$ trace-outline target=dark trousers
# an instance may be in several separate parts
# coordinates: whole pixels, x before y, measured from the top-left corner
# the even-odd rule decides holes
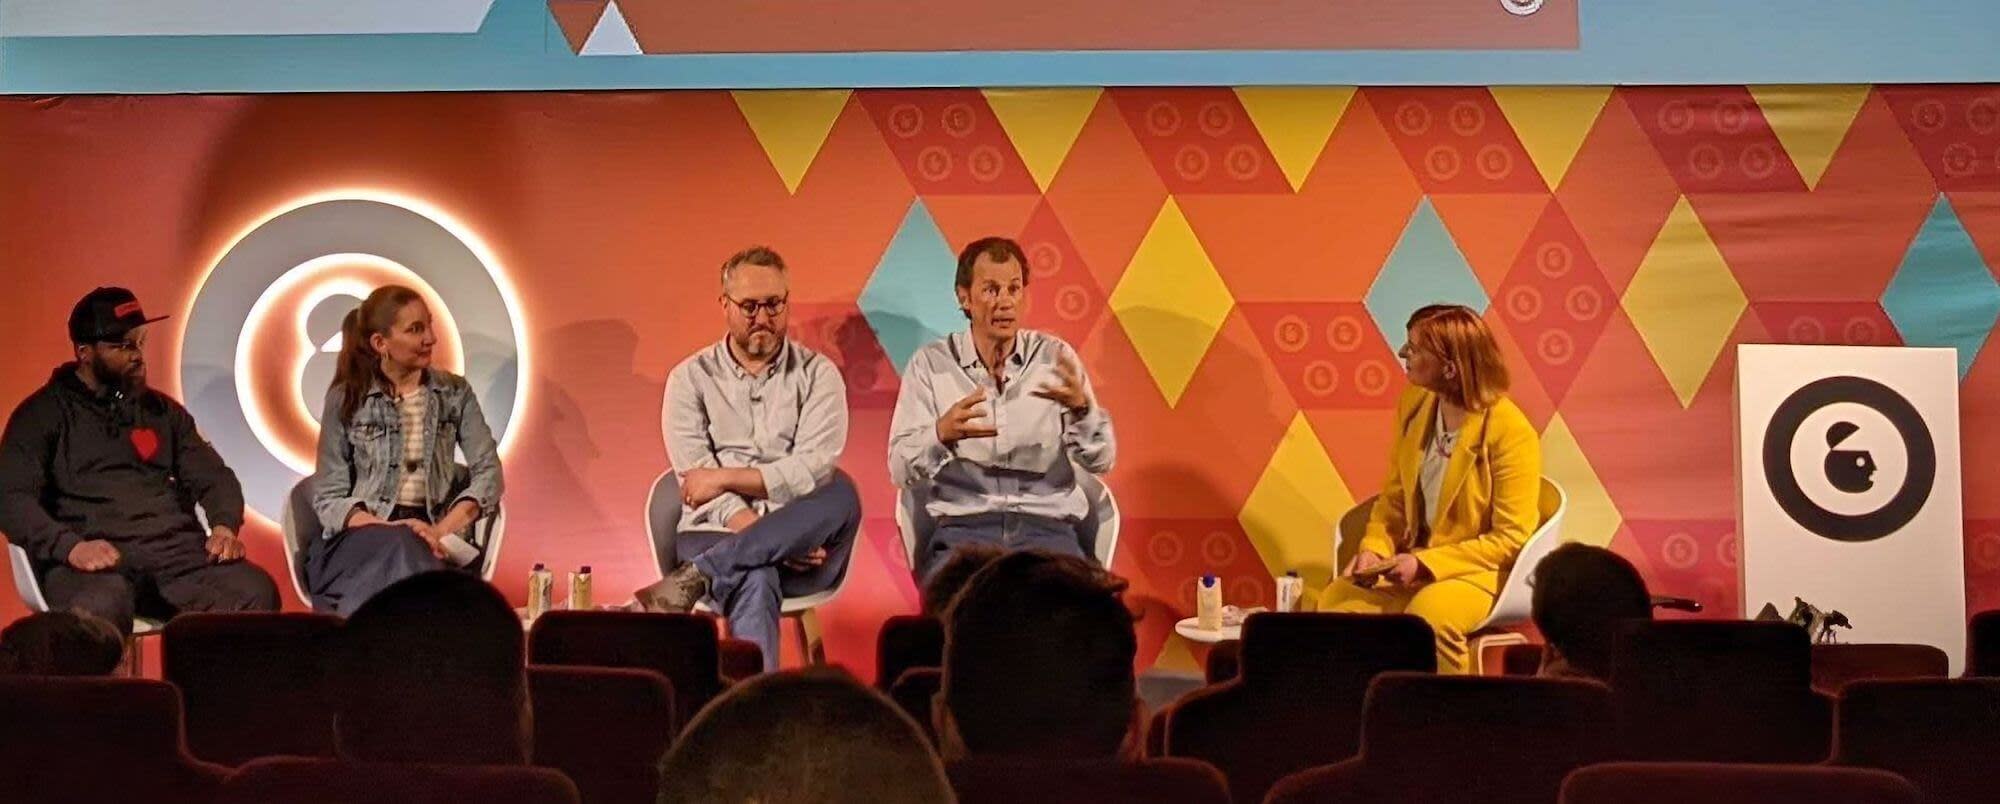
[[[109,540],[121,556],[113,569],[84,573],[65,564],[49,567],[42,578],[42,591],[52,610],[82,610],[107,621],[129,636],[136,614],[166,618],[181,612],[207,612],[276,611],[279,607],[278,589],[270,575],[249,561],[212,562],[206,551],[207,534],[198,530],[182,530],[159,535]]]
[[[446,568],[446,564],[432,554],[427,543],[408,526],[384,523],[348,528],[308,546],[305,573],[307,591],[317,612],[348,616],[375,594],[393,583],[417,574]],[[421,510],[399,508],[392,515],[392,519],[412,518],[430,520]]]
[[[692,561],[711,582],[709,600],[726,616],[732,635],[757,644],[762,650],[765,671],[778,669],[779,628],[782,599],[812,594],[830,589],[845,573],[861,517],[858,493],[844,474],[836,473],[830,482],[764,516],[742,532],[694,531],[678,533],[675,550],[679,559]],[[782,563],[823,547],[828,552],[824,564],[801,573],[782,567]]]
[[[985,545],[1007,550],[1039,550],[1087,559],[1076,523],[1044,517],[1001,512],[987,513],[941,519],[930,536],[921,575],[926,581],[957,547],[969,545]]]

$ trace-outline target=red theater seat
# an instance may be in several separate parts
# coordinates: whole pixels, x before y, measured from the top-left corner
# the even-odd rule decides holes
[[[1610,692],[1604,685],[1587,681],[1440,676],[1396,673],[1379,676],[1368,694],[1359,756],[1302,772],[1280,781],[1265,800],[1271,804],[1337,804],[1341,802],[1405,802],[1409,804],[1458,804],[1467,800],[1491,804],[1545,804],[1555,799],[1565,776],[1576,768],[1604,760],[1612,753],[1615,719]]]
[[[935,697],[941,689],[942,671],[937,668],[918,667],[908,670],[891,687],[889,694],[892,700],[916,721],[934,745],[938,744],[933,715]]]
[[[920,615],[898,615],[887,618],[878,634],[877,647],[877,687],[886,692],[909,669],[920,667],[941,667],[944,647],[944,633],[942,623],[931,617]]]
[[[1619,634],[1614,652],[1611,684],[1618,707],[1623,758],[1652,761],[1775,763],[1810,763],[1825,760],[1831,748],[1832,700],[1811,690],[1811,649],[1804,629],[1782,622],[1714,621],[1667,621],[1629,623]]]
[[[1229,793],[1221,773],[1205,763],[1184,759],[1156,759],[1140,761],[1096,760],[1057,762],[974,756],[951,764],[947,770],[960,804],[1156,804],[1163,801],[1178,804],[1230,804]]]
[[[1839,703],[1835,764],[1885,769],[1904,776],[1922,790],[1929,804],[1988,803],[2000,798],[2000,786],[1996,786],[1991,764],[2000,754],[2000,679],[1861,681],[1847,687]]]
[[[643,669],[658,672],[672,684],[678,725],[686,725],[724,686],[719,671],[719,644],[715,620],[704,615],[621,612],[552,611],[540,616],[529,633],[529,662],[538,665],[573,665]]]
[[[762,650],[756,644],[743,639],[724,638],[718,641],[719,672],[723,678],[731,682],[746,680],[763,673]]]
[[[1838,696],[1845,687],[1856,681],[1943,678],[1949,675],[1949,659],[1942,650],[1933,646],[1918,644],[1817,644],[1812,646],[1812,687],[1822,693]]]
[[[0,800],[40,804],[142,802],[149,804],[207,804],[213,797],[229,769],[194,759],[184,747],[179,694],[166,682],[136,679],[16,676],[0,678]]]
[[[1236,679],[1189,693],[1167,711],[1166,754],[1203,760],[1224,772],[1236,801],[1260,801],[1271,785],[1288,774],[1352,756],[1358,747],[1362,707],[1369,683],[1381,672],[1435,670],[1434,637],[1428,625],[1415,616],[1318,613],[1254,614],[1244,624],[1239,674]]]
[[[478,766],[348,762],[330,759],[269,758],[252,761],[230,775],[216,801],[220,804],[473,804],[480,802],[506,802],[510,804],[581,804],[576,786],[560,772],[544,768],[512,766]]]
[[[1919,804],[1923,799],[1915,787],[1895,774],[1879,771],[1818,766],[1787,766],[1689,763],[1612,763],[1585,768],[1572,773],[1563,785],[1559,804]]]
[[[332,756],[334,708],[322,689],[321,673],[329,663],[328,645],[343,621],[336,616],[301,613],[202,613],[179,616],[169,622],[162,635],[163,678],[180,689],[185,711],[187,743],[195,757],[232,766],[263,756]]]
[[[534,711],[534,764],[563,771],[576,784],[584,804],[653,804],[659,789],[659,764],[674,736],[674,696],[670,683],[655,671],[630,669],[563,666],[530,667],[528,676]]]
[[[1973,677],[2000,677],[2000,610],[1981,611],[1971,617],[1968,624],[1968,645],[1969,651],[1966,675]]]

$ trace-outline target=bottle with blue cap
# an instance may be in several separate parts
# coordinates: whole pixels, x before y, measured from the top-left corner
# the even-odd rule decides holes
[[[1213,574],[1206,574],[1201,577],[1197,587],[1197,613],[1198,627],[1204,630],[1217,631],[1221,629],[1223,624],[1223,612],[1222,591],[1217,576]]]

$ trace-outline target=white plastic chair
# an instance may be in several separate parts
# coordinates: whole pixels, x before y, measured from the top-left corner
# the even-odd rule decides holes
[[[1567,506],[1566,492],[1552,479],[1544,477],[1541,482],[1540,508],[1541,522],[1517,556],[1511,568],[1504,573],[1502,587],[1488,616],[1469,632],[1468,671],[1475,675],[1482,674],[1484,653],[1487,649],[1529,642],[1524,634],[1503,629],[1526,622],[1530,618],[1532,595],[1530,584],[1534,569],[1544,557],[1561,543],[1561,527]],[[1377,497],[1370,496],[1345,513],[1336,527],[1335,542],[1336,569],[1342,567],[1358,549],[1365,526]]]
[[[50,608],[34,570],[32,559],[24,548],[10,542],[7,546],[11,571],[17,592],[25,605],[32,612],[48,612]],[[132,623],[131,634],[125,639],[126,655],[125,675],[137,678],[143,670],[143,638],[157,636],[165,626],[164,620],[135,616]]]
[[[646,504],[645,520],[657,567],[663,578],[678,561],[675,550],[682,510],[678,478],[670,468],[655,479]],[[781,618],[791,623],[804,653],[812,664],[825,664],[823,632],[817,618],[817,609],[832,602],[844,588],[852,568],[852,556],[831,586],[824,591],[797,597],[781,598]],[[849,546],[850,550],[865,537],[858,530]],[[710,610],[705,601],[696,607],[704,612]]]
[[[1074,475],[1089,501],[1090,512],[1084,523],[1083,538],[1090,541],[1094,558],[1104,568],[1110,568],[1115,555],[1121,521],[1120,511],[1114,496],[1102,478],[1073,463]],[[928,498],[927,483],[915,488],[904,488],[899,493],[895,518],[913,576],[918,572],[920,547],[927,542],[937,526],[926,509]],[[920,586],[923,579],[919,576],[917,580]]]
[[[306,548],[312,541],[323,537],[324,531],[313,505],[312,475],[298,481],[287,496],[279,519],[283,536],[285,557],[289,575],[296,595],[310,610],[313,606],[303,574]],[[480,577],[490,583],[495,572],[505,531],[505,507],[501,505],[489,515],[482,516],[473,526],[475,546],[481,549]]]

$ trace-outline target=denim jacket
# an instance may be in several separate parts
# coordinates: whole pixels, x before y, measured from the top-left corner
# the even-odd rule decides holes
[[[330,538],[345,528],[348,517],[357,505],[386,520],[391,514],[403,470],[403,434],[399,410],[382,387],[369,390],[349,423],[341,421],[342,390],[336,387],[329,390],[322,415],[314,485],[314,509],[322,527],[323,538]],[[426,371],[424,389],[430,396],[425,425],[424,464],[427,468],[427,509],[436,517],[461,500],[474,500],[483,516],[495,512],[504,488],[496,440],[468,381],[442,370]],[[454,448],[463,449],[469,473],[457,467]]]

